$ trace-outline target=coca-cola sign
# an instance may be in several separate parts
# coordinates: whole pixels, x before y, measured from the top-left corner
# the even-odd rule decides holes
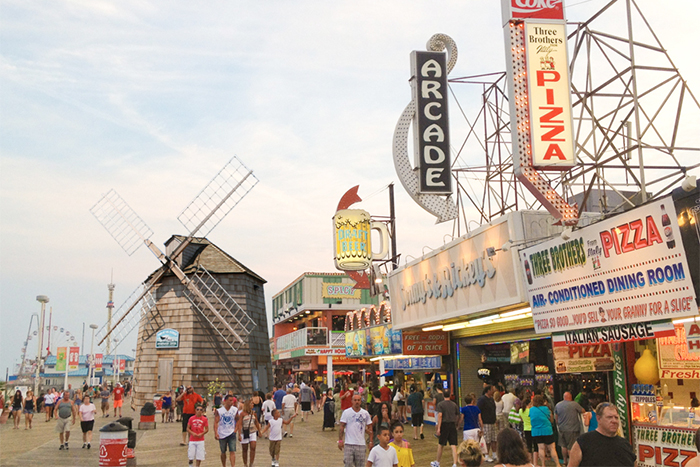
[[[511,19],[543,19],[564,20],[563,0],[507,0],[510,4],[510,13]]]

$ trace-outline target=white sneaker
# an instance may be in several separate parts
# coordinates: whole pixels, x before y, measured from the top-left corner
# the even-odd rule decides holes
[[[430,467],[440,467],[440,463],[437,461],[433,461],[430,463]]]

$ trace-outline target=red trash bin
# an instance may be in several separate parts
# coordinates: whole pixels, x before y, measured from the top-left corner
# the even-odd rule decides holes
[[[121,424],[116,422],[112,422],[100,428],[100,439],[99,462],[99,467],[122,467],[126,466],[127,458],[128,428]]]

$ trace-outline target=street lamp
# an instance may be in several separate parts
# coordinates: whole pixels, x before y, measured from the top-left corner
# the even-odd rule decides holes
[[[44,295],[38,295],[36,298],[37,301],[41,303],[41,310],[39,324],[39,331],[38,348],[36,369],[34,389],[34,394],[39,394],[40,371],[42,360],[42,356],[43,338],[45,322],[45,304],[49,302],[49,298]]]
[[[95,330],[98,329],[98,325],[94,324],[90,324],[89,326],[92,330],[91,350],[90,355],[90,369],[89,373],[90,377],[90,386],[93,386],[94,372],[95,361],[94,348],[94,344]]]

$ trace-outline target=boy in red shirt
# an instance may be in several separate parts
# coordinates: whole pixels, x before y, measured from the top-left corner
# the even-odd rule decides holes
[[[113,392],[114,400],[114,416],[117,417],[117,408],[118,410],[120,419],[122,416],[122,410],[124,389],[118,381],[115,388]]]
[[[199,467],[201,463],[205,458],[205,447],[204,436],[209,430],[208,420],[204,412],[203,406],[198,405],[195,410],[195,415],[189,418],[187,426],[187,431],[189,434],[188,457],[191,466],[196,459],[196,466]]]

